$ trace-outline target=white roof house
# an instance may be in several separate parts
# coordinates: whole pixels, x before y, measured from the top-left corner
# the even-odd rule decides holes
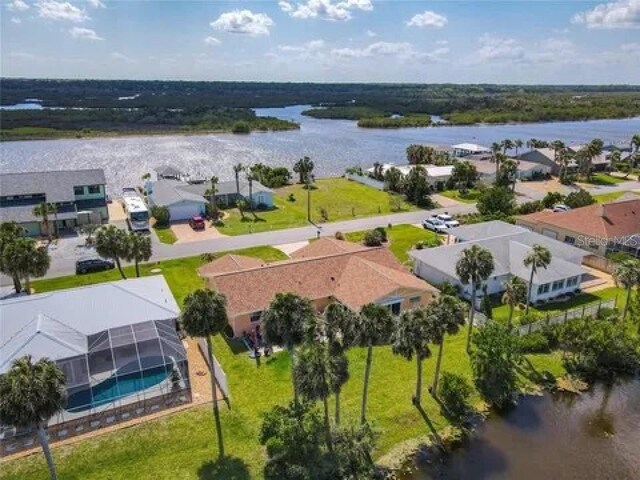
[[[453,165],[438,166],[428,165],[397,165],[390,163],[385,163],[380,167],[383,175],[391,168],[395,168],[399,170],[402,175],[406,175],[417,166],[421,167],[425,170],[426,176],[438,181],[446,180],[452,173],[453,169]],[[374,167],[367,169],[367,172],[372,173],[374,172]]]
[[[490,149],[481,145],[470,143],[461,143],[452,146],[453,156],[458,157],[463,157],[468,155],[486,153],[490,153],[491,151]]]

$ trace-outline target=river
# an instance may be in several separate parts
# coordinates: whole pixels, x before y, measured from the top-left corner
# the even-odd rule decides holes
[[[417,462],[418,470],[405,476],[403,480],[445,479],[486,480],[510,479],[527,480],[589,480],[594,479],[630,480],[640,478],[640,378],[633,381],[622,381],[612,387],[599,386],[579,396],[568,394],[549,394],[542,396],[532,396],[521,399],[517,407],[502,416],[495,416],[479,426],[478,430],[467,444],[442,459],[427,463],[424,459]]]
[[[469,142],[487,145],[505,138],[526,140],[532,138],[551,140],[560,138],[567,143],[585,142],[597,137],[607,142],[628,142],[633,134],[640,132],[640,118],[581,122],[563,122],[528,124],[414,128],[387,130],[358,128],[354,121],[317,119],[300,115],[306,106],[293,106],[284,108],[256,109],[257,115],[270,115],[293,120],[301,124],[300,130],[239,135],[229,134],[148,136],[6,142],[0,143],[0,172],[87,168],[105,168],[110,194],[118,193],[123,186],[139,184],[141,175],[162,164],[171,164],[188,174],[199,176],[217,174],[222,181],[233,178],[232,165],[238,163],[249,164],[259,162],[267,164],[292,166],[297,159],[304,155],[310,156],[316,164],[316,174],[320,176],[340,175],[348,166],[357,165],[369,167],[374,161],[402,163],[405,159],[405,148],[412,143],[451,144]]]

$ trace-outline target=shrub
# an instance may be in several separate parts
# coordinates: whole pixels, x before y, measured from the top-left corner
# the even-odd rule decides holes
[[[163,206],[153,206],[151,210],[151,215],[155,218],[157,226],[161,227],[165,227],[169,226],[170,222],[170,212],[168,208]]]
[[[328,210],[324,207],[319,207],[319,213],[322,220],[322,221],[326,222],[329,221],[329,215]]]
[[[461,421],[471,410],[469,399],[472,393],[472,388],[468,381],[460,375],[448,372],[444,372],[438,390],[438,398],[442,401],[446,416],[450,419],[457,422]]]
[[[551,208],[555,205],[564,201],[564,195],[558,192],[548,192],[542,200],[542,205],[543,203],[544,208]]]
[[[528,325],[530,324],[539,322],[543,320],[543,315],[539,313],[534,311],[530,311],[529,313],[523,315],[518,319],[521,326],[522,325]]]
[[[478,200],[476,205],[478,212],[485,216],[494,215],[500,215],[509,216],[515,214],[517,206],[514,193],[509,189],[505,187],[492,187],[482,192]]]
[[[371,230],[366,232],[364,236],[364,241],[363,239],[365,245],[370,247],[381,246],[383,242],[383,238],[378,230]]]
[[[544,209],[544,204],[539,200],[535,200],[537,201],[532,201],[523,203],[519,205],[518,210],[518,214],[524,215],[540,211]]]
[[[568,206],[572,208],[577,208],[590,205],[596,202],[596,201],[588,191],[584,190],[579,190],[581,191],[571,193],[565,198],[564,203]]]
[[[334,236],[336,240],[345,240],[345,237],[343,233],[339,231],[337,231]]]
[[[251,129],[249,124],[247,122],[243,121],[237,121],[232,127],[232,133],[239,134],[246,134],[250,133]]]
[[[384,243],[385,242],[387,241],[387,233],[384,227],[376,227],[374,230],[380,233],[382,239]]]
[[[287,198],[288,201],[291,202],[295,202],[296,200],[296,198],[294,194],[292,193],[290,193]]]
[[[551,350],[549,340],[545,334],[541,331],[537,331],[520,337],[519,338],[520,349],[521,353],[546,353]]]

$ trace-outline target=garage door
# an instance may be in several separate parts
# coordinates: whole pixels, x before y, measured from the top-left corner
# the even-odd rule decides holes
[[[557,239],[557,232],[547,229],[543,229],[542,234],[545,236],[555,239]]]
[[[201,204],[190,204],[188,203],[186,204],[175,205],[170,207],[171,221],[187,220],[193,216],[201,214]]]

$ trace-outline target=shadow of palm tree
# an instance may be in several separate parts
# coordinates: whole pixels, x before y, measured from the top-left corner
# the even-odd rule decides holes
[[[415,406],[423,418],[427,426],[438,444],[442,444],[441,439],[431,420],[426,412],[423,408],[421,404],[416,404]]]
[[[203,480],[249,480],[250,476],[249,469],[244,461],[236,457],[226,456],[220,459],[208,461],[202,464],[198,470],[198,479]]]

